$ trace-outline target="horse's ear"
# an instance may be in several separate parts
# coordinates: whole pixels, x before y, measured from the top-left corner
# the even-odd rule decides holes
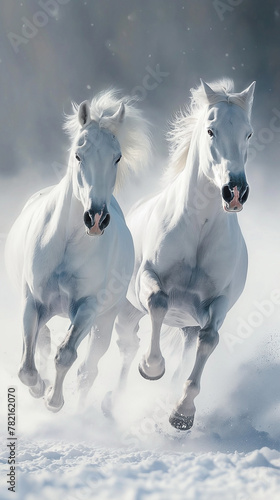
[[[122,101],[117,112],[110,118],[114,121],[119,123],[123,122],[125,114],[125,106],[123,102]]]
[[[125,106],[123,102],[122,101],[117,111],[111,116],[107,116],[101,117],[100,122],[100,126],[106,128],[111,128],[115,129],[118,124],[122,122],[123,122],[125,114]]]
[[[208,84],[201,79],[200,78],[201,84],[201,85],[204,91],[208,101],[212,100],[211,99],[211,97],[215,96],[216,94]]]
[[[254,97],[254,93],[255,87],[256,82],[255,81],[251,83],[251,85],[238,95],[243,101],[245,103],[248,110],[250,116]]]
[[[91,121],[90,112],[90,106],[89,101],[86,100],[80,104],[78,111],[78,118],[81,125],[81,126],[85,126]]]

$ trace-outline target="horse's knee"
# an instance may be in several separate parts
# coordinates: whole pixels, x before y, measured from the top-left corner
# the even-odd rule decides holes
[[[203,328],[205,329],[201,329],[198,335],[199,346],[205,346],[206,349],[214,350],[217,345],[218,345],[219,341],[219,335],[217,331],[213,329],[209,328]]]
[[[168,295],[162,291],[160,290],[158,291],[153,293],[149,296],[148,301],[148,307],[150,311],[155,311],[160,310],[167,311],[168,307]]]
[[[63,345],[58,347],[57,353],[55,357],[55,361],[56,367],[62,367],[69,368],[74,362],[77,358],[77,353],[76,349],[69,346],[67,346]]]

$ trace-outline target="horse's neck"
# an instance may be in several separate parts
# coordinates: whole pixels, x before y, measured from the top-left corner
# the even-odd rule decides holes
[[[71,231],[71,227],[74,223],[73,210],[73,201],[74,197],[73,192],[72,176],[69,168],[66,173],[66,174],[60,182],[60,183],[56,185],[49,195],[49,199],[48,203],[51,211],[51,215],[53,226],[60,235],[64,234]],[[77,210],[76,206],[74,211],[78,211]]]
[[[175,181],[177,190],[178,194],[179,192],[178,201],[183,217],[191,218],[199,225],[204,225],[206,220],[212,220],[214,221],[221,212],[221,195],[219,190],[206,176],[203,172],[201,159],[197,148],[192,148],[189,153],[185,168],[184,169]]]
[[[72,179],[70,174],[67,170],[66,174],[60,182],[56,187],[54,191],[55,191],[56,201],[61,212],[66,212],[70,207],[73,194]]]
[[[68,166],[68,171],[66,175],[65,184],[66,191],[65,192],[66,195],[65,200],[66,207],[68,211],[67,221],[68,233],[69,234],[76,232],[79,228],[83,227],[83,207],[81,201],[77,199],[74,193],[73,186],[72,171]]]

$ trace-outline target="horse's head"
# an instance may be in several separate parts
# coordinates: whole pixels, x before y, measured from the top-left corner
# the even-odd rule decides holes
[[[129,171],[135,171],[143,166],[148,162],[151,151],[151,146],[148,123],[142,116],[141,112],[134,107],[134,99],[127,97],[119,98],[117,91],[110,89],[95,96],[91,102],[85,101],[78,106],[73,104],[74,114],[68,116],[64,127],[72,139],[72,145],[69,164],[69,171],[72,176],[73,194],[82,204],[84,213],[83,218],[87,234],[92,235],[101,235],[110,222],[110,203],[114,189],[118,187]]]
[[[215,184],[220,189],[223,202],[224,210],[228,212],[241,211],[248,197],[249,191],[249,187],[246,179],[245,168],[247,157],[248,142],[252,134],[252,128],[250,123],[250,119],[255,83],[254,81],[247,89],[240,93],[226,93],[216,92],[210,87],[202,81],[202,86],[208,105],[206,115],[203,116],[202,133],[201,138],[202,142],[203,160],[202,161],[204,172]]]
[[[121,158],[121,151],[119,142],[115,135],[106,127],[106,120],[110,120],[111,125],[121,123],[124,118],[125,108],[123,104],[120,104],[119,108],[113,116],[102,118],[99,123],[91,119],[90,108],[89,102],[85,101],[78,107],[78,118],[80,125],[80,130],[75,145],[72,150],[73,180],[73,187],[76,198],[81,201],[84,209],[84,221],[88,235],[101,235],[109,224],[110,220],[109,207],[112,194],[115,186],[118,164]]]

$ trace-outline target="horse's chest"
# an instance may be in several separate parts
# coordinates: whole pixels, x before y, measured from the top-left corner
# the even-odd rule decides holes
[[[206,241],[194,248],[189,250],[182,255],[174,255],[173,263],[169,263],[165,268],[165,266],[160,270],[161,278],[169,292],[174,289],[179,293],[183,293],[187,290],[200,295],[204,300],[221,292],[228,284],[232,276],[231,269],[236,267],[236,256],[232,249],[229,245],[211,246]]]
[[[116,244],[106,244],[106,240],[102,237],[98,242],[102,243],[99,248],[91,248],[90,245],[86,245],[82,248],[77,250],[74,244],[68,246],[65,253],[62,261],[55,270],[52,277],[53,288],[57,300],[60,304],[62,310],[67,312],[72,304],[84,297],[93,297],[99,305],[101,304],[103,310],[109,308],[115,304],[125,295],[133,267],[133,246],[128,244],[132,241],[128,240],[126,247],[127,255],[124,255],[124,248],[118,244],[118,240],[113,241]]]
[[[66,251],[63,262],[56,268],[57,283],[61,296],[66,295],[75,298],[82,296],[94,295],[104,284],[106,277],[104,260],[106,260],[104,254],[92,255],[82,252],[79,254]]]
[[[224,252],[211,251],[210,248],[204,247],[198,249],[196,253],[190,259],[184,258],[175,263],[159,276],[164,289],[168,296],[168,312],[165,319],[166,323],[174,326],[178,326],[203,324],[206,317],[209,305],[216,297],[226,294],[230,283],[232,280],[232,269],[228,262],[233,263],[233,269],[236,265],[230,251],[225,250]]]
[[[173,265],[169,272],[161,276],[161,280],[170,299],[171,304],[181,305],[182,302],[194,302],[197,298],[201,302],[204,301],[217,294],[217,284],[215,278],[204,269],[198,265],[194,267],[192,267],[184,261],[183,261]]]

